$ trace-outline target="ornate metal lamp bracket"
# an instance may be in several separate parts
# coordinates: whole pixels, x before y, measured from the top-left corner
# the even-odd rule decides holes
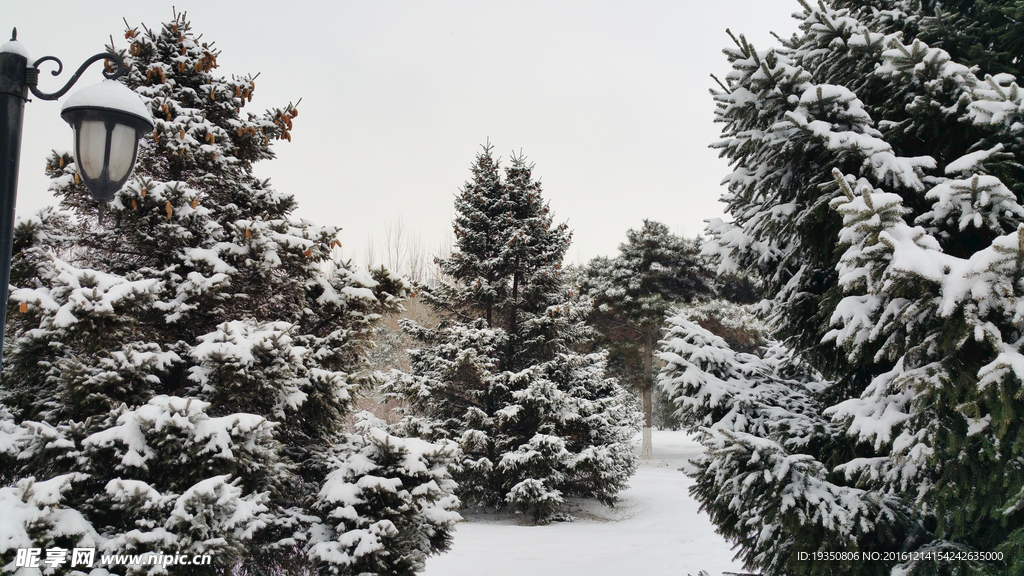
[[[39,65],[44,62],[49,61],[57,62],[57,70],[51,72],[52,76],[57,76],[63,72],[63,64],[58,58],[51,56],[45,56],[35,61],[27,71],[26,83],[33,94],[43,100],[56,100],[68,92],[74,85],[89,66],[98,60],[107,60],[116,64],[116,69],[111,71],[105,66],[102,74],[107,79],[117,79],[125,73],[125,67],[123,61],[118,55],[111,53],[100,53],[91,57],[84,62],[64,86],[58,91],[51,93],[42,92],[37,87],[39,75]]]

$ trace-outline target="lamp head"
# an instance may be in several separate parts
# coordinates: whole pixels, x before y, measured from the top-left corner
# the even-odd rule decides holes
[[[139,139],[154,128],[151,114],[138,95],[120,83],[112,80],[107,80],[99,84],[82,89],[71,96],[63,105],[61,115],[71,126],[74,132],[74,155],[78,172],[96,200],[108,203],[123,186],[130,175],[136,161]]]

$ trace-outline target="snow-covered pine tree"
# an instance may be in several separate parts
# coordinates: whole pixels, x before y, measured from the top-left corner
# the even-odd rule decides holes
[[[833,474],[816,454],[841,446],[830,437],[842,432],[822,411],[817,397],[826,385],[818,374],[808,370],[788,349],[771,342],[761,356],[734,351],[727,343],[681,313],[671,318],[658,356],[666,364],[659,375],[661,389],[676,402],[678,416],[687,430],[696,434],[707,451],[692,462],[696,482],[690,491],[715,523],[717,531],[739,546],[737,556],[749,568],[767,574],[851,574],[877,576],[888,575],[892,564],[859,560],[862,556],[899,547],[902,542],[897,522],[908,513],[905,505],[885,492],[866,490],[833,481]],[[829,562],[801,560],[800,552],[826,551],[845,555],[841,561]]]
[[[756,273],[767,290],[766,310],[783,345],[759,356],[737,354],[680,316],[663,344],[662,384],[674,397],[688,426],[701,432],[709,451],[693,491],[722,531],[737,542],[746,565],[765,574],[1022,574],[1022,448],[1020,374],[1022,266],[1024,262],[1021,91],[1009,73],[987,74],[986,61],[956,62],[946,51],[930,46],[941,7],[938,3],[839,1],[803,4],[801,32],[772,50],[757,51],[741,36],[727,53],[733,68],[715,97],[725,139],[717,145],[734,166],[725,200],[732,222],[711,221],[712,248],[724,267]],[[1007,23],[975,21],[981,48],[1000,48]],[[801,560],[800,552],[858,552],[860,560],[840,564]],[[864,561],[865,551],[908,553],[889,562]],[[972,19],[994,12],[966,10],[967,3],[951,3]],[[1020,60],[996,58],[995,72]]]
[[[566,496],[594,497],[611,504],[636,466],[629,444],[635,421],[620,385],[605,375],[605,360],[602,354],[579,354],[573,349],[589,336],[583,319],[590,306],[568,282],[561,264],[571,236],[565,225],[557,225],[525,158],[514,157],[502,176],[488,144],[476,158],[471,179],[456,198],[455,251],[440,263],[453,282],[425,291],[424,297],[443,320],[434,328],[406,322],[402,325],[424,345],[410,352],[411,372],[393,372],[388,389],[409,403],[419,418],[406,424],[428,437],[458,440],[464,455],[455,472],[463,501],[471,504],[527,510],[539,521],[545,521]]]
[[[666,326],[661,327],[664,335],[676,321],[682,319],[699,324],[701,328],[722,339],[729,349],[738,352],[755,354],[766,345],[766,335],[770,332],[757,311],[759,301],[757,288],[748,277],[730,274],[716,277],[714,281],[717,297],[675,306],[666,316]],[[679,407],[674,402],[681,399],[678,393],[667,394],[662,386],[656,384],[654,392],[654,420],[655,426],[677,430],[684,426],[677,413]]]
[[[652,447],[651,432],[653,412],[654,362],[655,345],[661,336],[661,327],[670,308],[675,304],[712,295],[711,272],[700,256],[700,242],[673,235],[665,224],[645,219],[642,228],[627,230],[627,241],[619,245],[619,254],[612,258],[600,257],[591,260],[582,274],[582,291],[593,300],[596,310],[590,320],[612,350],[612,359],[617,360],[619,371],[632,376],[626,379],[640,392],[643,413],[643,429],[641,458],[650,459]]]
[[[289,138],[297,108],[291,105],[256,115],[241,113],[255,87],[254,76],[224,78],[215,74],[219,51],[196,36],[184,14],[156,28],[128,28],[125,83],[142,97],[156,120],[156,129],[143,144],[135,174],[100,218],[68,154],[53,154],[47,168],[64,212],[46,210],[18,225],[7,359],[3,374],[0,450],[5,455],[3,513],[15,512],[14,537],[0,542],[3,570],[12,570],[15,547],[97,545],[102,553],[213,553],[215,567],[169,566],[169,573],[201,574],[238,566],[246,570],[316,568],[339,574],[352,574],[352,563],[341,554],[326,557],[313,551],[351,539],[366,523],[387,522],[410,529],[400,538],[386,540],[374,554],[408,558],[408,570],[422,567],[421,557],[446,548],[453,515],[440,511],[454,505],[442,466],[449,457],[434,449],[419,448],[419,463],[428,468],[436,489],[398,495],[411,510],[401,522],[391,517],[388,503],[360,507],[358,524],[342,524],[325,512],[322,490],[346,490],[335,470],[350,458],[394,484],[401,475],[420,475],[385,462],[369,463],[365,443],[380,431],[344,432],[343,426],[379,313],[396,308],[408,285],[385,272],[371,274],[329,260],[337,230],[293,218],[296,200],[253,176],[253,162],[272,158],[271,141]],[[152,568],[111,566],[110,573],[123,574]]]
[[[462,518],[453,509],[460,503],[452,493],[455,486],[445,467],[458,455],[458,449],[453,442],[431,443],[421,439],[395,436],[385,431],[387,425],[366,411],[357,415],[357,433],[346,435],[345,443],[334,445],[330,473],[318,495],[315,509],[326,519],[318,528],[309,556],[326,564],[332,574],[371,574],[409,576],[423,570],[425,558],[433,551],[446,550],[450,545],[452,533],[446,527]]]

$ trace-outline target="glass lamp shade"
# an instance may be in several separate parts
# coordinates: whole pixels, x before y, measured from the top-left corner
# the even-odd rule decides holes
[[[136,161],[139,139],[155,127],[139,97],[118,83],[119,88],[131,95],[137,103],[129,101],[127,106],[115,99],[101,99],[86,97],[76,99],[77,94],[67,101],[61,114],[62,118],[70,124],[74,132],[74,155],[79,174],[97,201],[109,202],[125,184]],[[118,97],[124,98],[123,93],[117,92]],[[86,92],[92,88],[81,91]]]

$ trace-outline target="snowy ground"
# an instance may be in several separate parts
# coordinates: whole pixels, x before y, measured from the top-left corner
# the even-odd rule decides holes
[[[714,576],[727,572],[743,572],[728,544],[715,533],[707,516],[699,513],[697,503],[690,498],[687,488],[693,482],[678,470],[701,449],[684,432],[655,431],[653,436],[654,459],[641,464],[615,509],[589,501],[574,501],[572,513],[579,519],[574,522],[553,524],[546,526],[527,526],[506,515],[464,514],[467,520],[458,524],[452,551],[427,561],[426,576],[594,576],[632,574],[650,574],[678,576],[697,575],[701,569]]]

